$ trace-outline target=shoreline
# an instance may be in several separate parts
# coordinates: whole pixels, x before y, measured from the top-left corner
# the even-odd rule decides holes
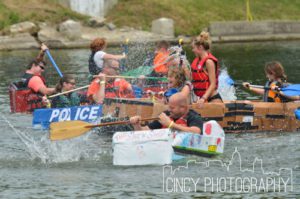
[[[117,47],[125,44],[127,39],[131,43],[154,43],[163,40],[169,41],[172,44],[178,44],[178,40],[182,39],[184,44],[190,44],[193,37],[189,36],[177,36],[177,37],[160,34],[156,34],[148,31],[139,30],[129,27],[118,28],[110,29],[105,26],[96,28],[84,26],[79,27],[80,29],[80,36],[75,39],[67,38],[70,36],[57,31],[55,25],[42,24],[38,32],[32,33],[27,32],[11,34],[4,36],[0,36],[0,51],[5,51],[33,49],[39,48],[41,42],[45,42],[50,49],[72,49],[89,48],[90,42],[97,37],[102,37],[107,38],[108,46],[113,47]],[[211,38],[213,43],[241,43],[258,42],[281,41],[287,41],[300,40],[300,21],[259,21],[255,22],[239,21],[227,22],[212,22],[207,30],[211,33]]]

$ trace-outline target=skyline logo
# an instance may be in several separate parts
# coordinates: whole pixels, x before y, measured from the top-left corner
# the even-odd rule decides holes
[[[216,192],[223,193],[221,192],[234,193],[247,193],[254,192],[252,193],[267,192],[293,192],[293,172],[292,168],[279,168],[278,172],[268,170],[264,168],[262,159],[255,157],[252,163],[252,169],[242,168],[242,160],[241,155],[236,147],[235,150],[232,154],[230,161],[227,163],[220,160],[211,160],[200,162],[193,160],[188,160],[185,166],[179,166],[174,168],[170,165],[163,166],[163,192]]]

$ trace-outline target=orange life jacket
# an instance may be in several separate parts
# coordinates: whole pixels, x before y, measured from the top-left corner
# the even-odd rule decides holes
[[[155,57],[153,63],[155,67],[154,66],[154,71],[157,73],[167,74],[168,73],[168,69],[167,64],[166,62],[168,57],[169,57],[169,53],[167,52],[158,52]]]
[[[209,77],[206,71],[205,70],[205,64],[208,59],[210,59],[215,63],[216,71],[215,69],[216,81],[216,91],[218,87],[218,86],[219,66],[217,58],[210,53],[207,54],[209,55],[200,60],[198,57],[194,59],[191,65],[192,73],[192,78],[193,88],[196,95],[202,97],[205,93],[209,86],[210,86]]]
[[[283,102],[282,99],[281,95],[276,91],[270,89],[270,90],[267,91],[268,100],[266,101],[270,102],[274,102],[279,103]],[[277,82],[271,82],[269,85],[270,88],[277,86],[278,86]]]

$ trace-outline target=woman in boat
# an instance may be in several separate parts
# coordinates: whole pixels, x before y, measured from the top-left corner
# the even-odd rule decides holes
[[[284,69],[281,63],[277,61],[274,61],[266,63],[265,68],[265,72],[266,76],[268,79],[265,86],[271,89],[267,89],[257,88],[251,87],[250,83],[246,82],[243,83],[243,86],[251,91],[264,96],[263,98],[265,102],[278,102],[278,103],[291,101],[294,100],[299,100],[297,95],[297,99],[292,98],[294,97],[289,97],[283,96],[281,92],[277,91],[276,90],[276,89],[284,87],[288,85],[287,81],[287,77],[285,73]]]
[[[87,102],[85,95],[82,95],[76,92],[72,92],[70,93],[64,94],[54,97],[51,102],[51,107],[54,108],[62,108],[74,106],[78,106],[82,104]],[[60,93],[72,90],[75,88],[76,82],[74,77],[70,75],[64,75],[59,81],[55,88],[57,93]]]
[[[213,56],[210,52],[211,45],[211,41],[210,36],[208,32],[202,31],[200,35],[193,40],[192,45],[192,49],[196,57],[193,61],[191,66],[192,74],[192,81],[194,88],[193,88],[195,93],[199,98],[197,102],[201,108],[205,102],[222,102],[222,99],[220,95],[217,91],[218,86],[219,64],[217,58]]]
[[[130,98],[134,97],[133,93],[133,89],[130,83],[126,81],[126,80],[122,78],[110,77],[108,76],[115,76],[119,75],[118,70],[119,72],[119,62],[115,60],[106,60],[103,68],[103,72],[98,74],[91,83],[88,90],[87,95],[87,96],[91,103],[96,104],[102,104],[104,100],[105,97],[110,98]]]
[[[118,60],[126,58],[126,56],[125,54],[121,55],[115,55],[104,52],[105,47],[106,49],[107,44],[106,40],[103,38],[95,38],[90,45],[91,53],[90,57],[89,58],[89,71],[91,75],[97,75],[102,71],[104,63],[105,60],[112,59]]]

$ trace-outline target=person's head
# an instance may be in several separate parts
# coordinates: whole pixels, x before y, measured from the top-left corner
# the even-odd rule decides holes
[[[272,61],[265,64],[265,73],[267,78],[271,81],[275,81],[281,80],[279,81],[285,82],[287,80],[287,76],[286,75],[283,67],[280,62],[276,61]]]
[[[105,60],[104,64],[103,71],[104,74],[113,76],[114,75],[118,75],[119,73],[119,62],[117,60],[111,59],[107,59],[109,60]]]
[[[156,46],[156,51],[167,51],[170,46],[169,42],[168,42],[164,40],[163,40],[159,42],[158,42]]]
[[[175,68],[171,68],[168,73],[168,88],[177,88],[182,86],[187,79],[186,80],[185,72],[182,67],[177,68],[173,67]]]
[[[105,39],[103,38],[97,38],[93,40],[90,45],[90,48],[92,52],[96,52],[102,50],[106,47],[107,43]]]
[[[59,81],[56,86],[56,91],[58,92],[67,91],[71,90],[75,88],[76,83],[75,78],[71,75],[67,74],[63,76]]]
[[[179,92],[180,93],[176,93],[171,96],[168,103],[170,113],[170,117],[174,119],[177,119],[181,117],[188,112],[189,108],[188,106],[189,106],[188,100],[186,99],[184,95],[183,95]]]
[[[28,70],[31,70],[34,75],[41,75],[41,73],[45,70],[46,62],[42,61],[34,60],[32,60],[27,67]]]
[[[202,31],[200,34],[200,35],[193,39],[192,44],[192,49],[195,55],[199,56],[204,52],[209,51],[211,47],[211,41],[209,33],[205,31]]]

